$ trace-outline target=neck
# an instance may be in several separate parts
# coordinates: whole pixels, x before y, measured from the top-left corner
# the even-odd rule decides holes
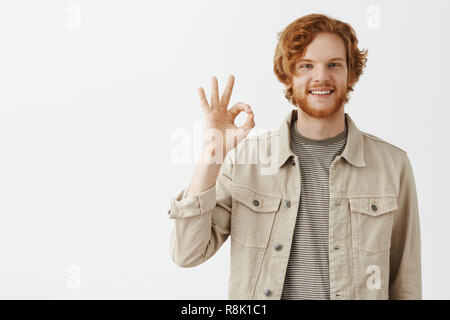
[[[339,134],[345,130],[345,114],[343,106],[339,111],[332,115],[328,117],[321,118],[313,117],[304,112],[299,107],[298,112],[298,119],[296,123],[296,127],[299,133],[304,136],[311,139],[318,140],[322,140],[330,138],[335,136]]]

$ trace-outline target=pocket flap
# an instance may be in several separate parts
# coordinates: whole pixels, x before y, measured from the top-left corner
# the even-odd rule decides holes
[[[381,198],[349,198],[350,206],[352,211],[358,212],[373,216],[377,216],[393,211],[398,210],[397,198],[393,197],[385,197]]]
[[[262,194],[254,191],[246,187],[239,186],[233,185],[232,190],[232,197],[246,206],[252,210],[256,212],[274,212],[278,211],[280,204],[281,200],[281,196],[269,195]]]

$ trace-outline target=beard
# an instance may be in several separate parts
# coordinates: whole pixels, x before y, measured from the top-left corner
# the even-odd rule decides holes
[[[309,93],[307,89],[305,93],[300,93],[293,88],[294,101],[296,102],[296,106],[300,108],[305,113],[312,117],[319,118],[324,118],[329,117],[333,115],[338,112],[349,99],[348,94],[348,90],[346,86],[343,90],[333,92],[334,98],[327,102],[328,106],[325,108],[316,108],[311,106],[308,102]]]

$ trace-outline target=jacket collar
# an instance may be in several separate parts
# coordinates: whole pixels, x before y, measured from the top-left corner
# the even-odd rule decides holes
[[[345,112],[345,120],[347,124],[347,138],[346,145],[342,153],[342,157],[346,159],[351,164],[358,167],[361,167],[366,165],[364,157],[364,141],[362,132],[357,127],[349,115]],[[280,150],[278,167],[280,167],[286,162],[289,157],[294,157],[295,155],[290,146],[290,126],[298,118],[297,109],[293,109],[285,118],[281,124],[279,130],[279,144]]]

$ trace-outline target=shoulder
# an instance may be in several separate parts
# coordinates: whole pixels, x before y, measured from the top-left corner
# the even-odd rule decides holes
[[[230,151],[229,154],[231,162],[234,163],[239,159],[243,163],[258,163],[258,159],[261,159],[261,157],[270,157],[272,152],[272,146],[276,144],[279,140],[279,129],[269,130],[248,136],[239,143],[236,148]]]
[[[382,139],[379,137],[369,133],[365,132],[362,131],[363,136],[365,141],[370,144],[372,144],[376,147],[388,150],[389,151],[397,153],[402,153],[402,154],[406,153],[406,151],[398,146],[386,141],[386,140]]]
[[[255,150],[260,150],[269,147],[275,139],[279,140],[279,130],[269,130],[248,136],[243,140],[239,143],[237,148],[239,151],[244,149]]]
[[[377,136],[370,134],[366,132],[362,132],[365,147],[366,161],[371,160],[370,162],[389,164],[389,166],[401,169],[402,165],[407,161],[408,157],[407,151],[392,143],[386,141]]]

